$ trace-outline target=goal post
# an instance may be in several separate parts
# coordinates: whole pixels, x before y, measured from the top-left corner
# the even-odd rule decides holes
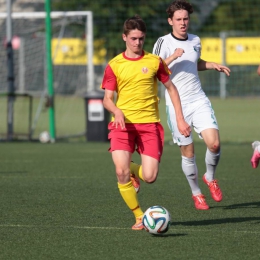
[[[57,139],[85,135],[86,129],[85,122],[84,95],[94,90],[97,84],[95,76],[95,69],[93,61],[94,53],[93,24],[93,15],[91,11],[73,11],[61,12],[51,11],[50,15],[52,23],[52,59],[54,74],[55,112],[55,119],[57,127]],[[42,116],[48,106],[48,99],[46,102],[47,81],[46,60],[45,27],[46,12],[11,12],[13,27],[13,40],[18,38],[19,45],[14,48],[15,92],[18,94],[25,93],[33,96],[33,103],[32,138],[38,138],[39,133],[48,129],[47,125],[49,125],[46,115]],[[0,62],[2,66],[0,73],[0,93],[7,93],[7,83],[6,52],[5,48],[0,48]],[[5,39],[6,35],[5,25],[7,13],[0,12],[0,38]],[[79,57],[70,55],[72,50],[81,50]],[[16,113],[27,110],[23,109],[20,111],[16,111],[14,116],[17,120],[22,117]],[[1,137],[1,132],[5,132],[3,125],[0,129],[0,139]],[[19,130],[13,130],[19,133]],[[28,107],[27,103],[24,107]]]
[[[51,18],[54,19],[68,17],[82,16],[87,18],[86,22],[85,33],[85,37],[87,44],[87,64],[88,64],[87,68],[87,72],[88,86],[87,91],[92,91],[94,88],[94,68],[92,60],[93,56],[94,49],[93,46],[93,16],[92,11],[70,11],[64,12],[56,11],[52,11],[50,14]],[[11,15],[12,19],[45,19],[46,17],[46,12],[12,12]],[[0,19],[6,19],[8,14],[4,12],[0,12]]]

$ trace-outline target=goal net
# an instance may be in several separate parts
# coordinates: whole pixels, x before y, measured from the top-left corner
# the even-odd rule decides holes
[[[99,84],[95,82],[93,60],[93,35],[92,12],[51,12],[52,36],[53,85],[55,96],[55,121],[56,135],[57,139],[78,136],[84,136],[86,129],[86,120],[84,104],[84,97],[85,93],[95,88]],[[44,131],[49,130],[49,120],[47,92],[45,22],[46,12],[25,13],[12,13],[12,41],[13,51],[15,84],[14,123],[14,138],[20,139],[27,138],[38,139],[39,134]],[[0,76],[0,116],[3,120],[0,125],[0,138],[4,140],[7,133],[7,102],[8,84],[7,79],[8,75],[6,43],[6,13],[0,13],[0,35],[1,43],[4,47],[0,48],[0,61],[1,65]]]

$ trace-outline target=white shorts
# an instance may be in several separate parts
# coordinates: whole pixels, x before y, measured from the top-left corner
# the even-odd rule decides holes
[[[202,140],[201,132],[206,129],[214,128],[219,130],[217,121],[211,103],[207,97],[203,99],[199,100],[182,106],[185,121],[192,127],[193,127],[196,133],[197,133]],[[167,122],[169,127],[172,133],[173,141],[179,145],[179,146],[192,144],[193,140],[192,134],[188,137],[181,135],[178,129],[176,120],[175,111],[173,105],[167,106],[166,105]]]

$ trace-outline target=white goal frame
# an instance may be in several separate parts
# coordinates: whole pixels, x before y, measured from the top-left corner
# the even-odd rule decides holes
[[[92,91],[95,89],[94,84],[94,73],[93,56],[94,52],[93,47],[93,15],[92,11],[69,11],[65,12],[53,11],[50,14],[51,18],[55,19],[56,18],[60,18],[78,16],[84,16],[88,19],[86,19],[85,33],[87,49],[87,65],[86,63],[87,71],[87,92]],[[11,18],[14,19],[24,19],[28,18],[30,19],[37,18],[42,19],[46,18],[46,12],[12,12],[11,14]],[[8,17],[8,14],[4,12],[0,12],[0,18],[4,19]]]

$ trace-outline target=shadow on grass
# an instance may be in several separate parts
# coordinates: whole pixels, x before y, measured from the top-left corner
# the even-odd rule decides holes
[[[186,234],[175,234],[177,233],[173,234],[167,234],[169,233],[165,234],[157,235],[152,235],[152,234],[150,235],[154,238],[162,238],[173,237],[177,237],[185,236],[189,235],[185,233]]]
[[[2,171],[4,172],[0,171],[0,174],[20,174],[29,173],[26,171],[4,171],[6,172]]]
[[[256,208],[260,207],[260,202],[247,202],[249,203],[245,203],[235,204],[231,205],[222,207],[224,209],[231,209],[246,208]]]
[[[177,222],[173,222],[172,221],[171,226],[183,225],[181,226],[200,226],[215,225],[231,223],[239,223],[251,221],[260,221],[260,217],[239,217],[235,218],[229,218],[215,219],[205,220],[195,221]]]

